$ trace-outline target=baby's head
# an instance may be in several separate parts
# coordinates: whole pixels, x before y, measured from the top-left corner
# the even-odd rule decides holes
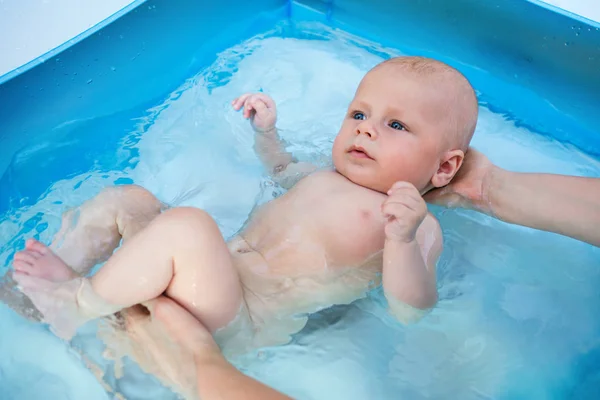
[[[460,167],[476,126],[478,107],[477,99],[473,89],[465,77],[455,69],[441,62],[421,57],[396,57],[381,63],[368,72],[359,85],[333,146],[333,160],[336,170],[356,184],[384,193],[397,181],[411,182],[421,193],[448,184]]]

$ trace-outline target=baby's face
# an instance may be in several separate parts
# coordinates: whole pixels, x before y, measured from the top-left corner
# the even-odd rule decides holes
[[[423,192],[429,189],[431,178],[438,169],[443,148],[444,122],[443,114],[447,102],[434,86],[412,72],[398,71],[385,67],[370,72],[363,79],[350,105],[341,128],[334,142],[332,155],[335,168],[340,173],[356,184],[384,193],[397,181],[406,181],[412,183],[419,191]]]

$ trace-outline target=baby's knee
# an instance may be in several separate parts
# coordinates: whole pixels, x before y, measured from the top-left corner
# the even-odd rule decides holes
[[[177,207],[166,211],[160,215],[156,222],[162,224],[164,228],[175,234],[183,235],[189,237],[204,236],[208,234],[220,233],[218,226],[212,217],[206,212],[200,209],[192,207]]]
[[[155,205],[161,203],[152,193],[140,186],[131,184],[133,185],[123,185],[113,186],[105,188],[99,193],[98,197],[105,201],[123,203],[136,203],[139,205],[150,204]]]
[[[163,204],[150,192],[140,186],[134,185],[121,185],[104,188],[95,199],[97,203],[101,204],[103,208],[109,208],[117,212],[121,217],[144,215],[148,215],[155,216],[160,213],[163,208]]]

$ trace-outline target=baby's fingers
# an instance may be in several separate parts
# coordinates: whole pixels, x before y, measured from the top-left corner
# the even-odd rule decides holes
[[[257,99],[258,99],[264,103],[267,108],[275,108],[275,103],[273,99],[269,96],[263,93],[258,93],[253,96]]]
[[[246,101],[244,108],[243,115],[245,119],[250,118],[251,115],[254,110],[254,108],[251,102],[250,101]]]
[[[408,182],[403,181],[399,181],[392,185],[392,186],[387,193],[389,195],[398,190],[405,190],[418,192],[414,185]]]
[[[254,97],[250,99],[249,103],[252,107],[257,113],[260,113],[267,110],[268,108],[267,104],[261,99],[259,99]]]
[[[237,98],[232,101],[232,106],[237,112],[243,106],[246,101],[252,94],[250,93],[246,93]]]
[[[402,219],[401,217],[407,214],[411,210],[407,206],[401,203],[384,203],[382,207],[382,213],[384,217],[388,218],[393,217]]]
[[[426,208],[426,204],[421,198],[416,196],[412,193],[403,193],[395,192],[385,200],[383,204],[394,203],[398,203],[402,204],[411,209],[415,211],[419,211],[423,208]]]

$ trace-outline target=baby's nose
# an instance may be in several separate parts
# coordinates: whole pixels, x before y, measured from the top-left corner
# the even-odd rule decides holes
[[[373,138],[375,133],[375,130],[371,126],[364,124],[362,124],[357,127],[357,132],[356,130],[357,135],[361,135],[362,134],[366,135],[370,138]]]

